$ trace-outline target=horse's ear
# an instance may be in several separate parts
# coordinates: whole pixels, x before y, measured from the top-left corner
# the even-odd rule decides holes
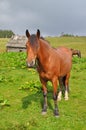
[[[26,30],[26,35],[28,39],[30,36],[30,32],[29,34],[28,30]]]
[[[40,37],[40,30],[38,28],[37,33],[38,40]]]

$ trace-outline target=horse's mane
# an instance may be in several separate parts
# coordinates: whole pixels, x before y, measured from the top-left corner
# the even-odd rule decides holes
[[[43,40],[46,46],[46,48],[52,48],[49,41],[45,39],[45,38],[41,36],[40,39]]]
[[[49,44],[51,43],[42,36],[39,38],[49,43]]]
[[[42,36],[41,35],[40,39],[44,40],[46,39]]]

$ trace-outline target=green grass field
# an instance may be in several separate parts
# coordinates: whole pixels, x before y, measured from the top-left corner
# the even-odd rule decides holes
[[[76,55],[73,59],[73,64],[71,73],[70,84],[70,88],[69,99],[70,100],[66,101],[62,97],[62,101],[58,102],[58,104],[60,116],[59,118],[54,117],[53,112],[53,105],[54,107],[52,96],[52,87],[50,83],[48,85],[48,111],[46,115],[41,115],[42,104],[43,102],[43,97],[41,89],[41,85],[39,80],[38,73],[33,69],[28,69],[26,66],[26,55],[25,53],[5,52],[5,48],[6,42],[10,39],[0,39],[0,130],[85,130],[86,128],[86,37],[57,37],[53,38],[47,37],[46,39],[51,43],[53,47],[64,46],[71,48],[78,49],[80,50],[82,54],[82,58],[81,59],[76,57]]]

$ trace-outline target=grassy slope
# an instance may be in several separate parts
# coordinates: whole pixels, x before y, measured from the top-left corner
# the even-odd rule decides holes
[[[0,52],[5,52],[6,50],[6,43],[10,40],[7,38],[0,38]]]
[[[81,59],[75,58],[77,57],[73,58],[73,64],[70,81],[70,97],[69,101],[64,101],[64,99],[62,99],[62,101],[58,103],[60,113],[60,117],[58,119],[53,116],[53,110],[52,89],[51,85],[48,86],[49,90],[48,97],[48,105],[49,103],[48,111],[47,115],[43,116],[41,114],[41,104],[43,100],[42,93],[41,91],[37,91],[33,88],[28,90],[19,90],[23,86],[29,85],[27,84],[32,80],[38,81],[39,80],[37,72],[33,70],[29,70],[26,68],[25,61],[26,55],[22,53],[4,53],[0,54],[0,98],[2,98],[7,99],[10,105],[11,106],[1,106],[0,109],[0,130],[52,130],[58,130],[56,129],[65,130],[85,130],[86,126],[86,104],[85,106],[86,100],[86,90],[85,92],[86,86],[86,51],[84,51],[86,48],[85,43],[86,45],[86,39],[82,38],[73,38],[72,37],[73,41],[69,38],[46,38],[50,41],[52,41],[53,46],[57,46],[62,45],[72,48],[71,47],[76,49],[76,47],[82,51],[82,56],[85,57]],[[1,41],[0,45],[0,47],[2,43]]]

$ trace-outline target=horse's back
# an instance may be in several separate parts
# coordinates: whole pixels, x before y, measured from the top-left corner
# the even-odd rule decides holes
[[[55,50],[60,51],[66,54],[72,55],[72,54],[71,50],[65,47],[59,47]]]
[[[65,47],[58,47],[56,50],[56,51],[62,60],[63,59],[65,58],[65,59],[69,59],[71,62],[72,58],[72,54],[71,50]],[[64,61],[65,60],[63,60],[63,61]]]

